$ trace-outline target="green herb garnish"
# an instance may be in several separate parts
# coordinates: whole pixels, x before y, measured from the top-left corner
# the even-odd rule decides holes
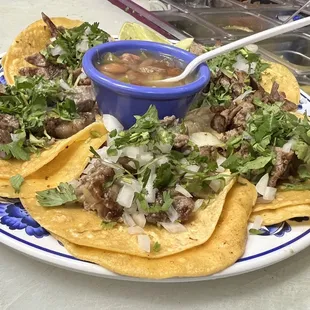
[[[14,189],[16,193],[19,193],[20,191],[20,189],[24,181],[24,178],[19,174],[16,175],[11,177],[10,180],[11,185]]]

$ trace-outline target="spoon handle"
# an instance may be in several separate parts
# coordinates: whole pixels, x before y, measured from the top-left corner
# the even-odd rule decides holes
[[[163,80],[161,81],[168,82],[175,82],[183,79],[189,74],[195,70],[199,65],[211,59],[221,55],[253,43],[254,43],[288,32],[301,28],[310,24],[310,16],[302,19],[286,24],[275,27],[252,35],[219,47],[215,49],[205,53],[199,56],[189,63],[181,75],[171,78]]]

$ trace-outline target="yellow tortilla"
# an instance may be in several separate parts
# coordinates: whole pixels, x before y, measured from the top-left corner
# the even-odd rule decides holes
[[[19,70],[24,67],[30,67],[31,65],[24,60],[25,57],[33,54],[40,51],[45,48],[51,37],[50,33],[46,25],[43,21],[44,20],[40,20],[35,22],[30,25],[17,36],[7,52],[5,59],[2,63],[4,70],[4,75],[6,80],[8,84],[14,84],[14,76],[19,76]],[[66,18],[60,17],[50,18],[56,26],[62,26],[66,28],[73,28],[79,26],[84,22],[77,20],[73,20]]]
[[[78,178],[86,166],[92,154],[89,149],[92,146],[95,150],[105,143],[107,137],[106,135],[107,131],[102,123],[93,123],[80,132],[76,135],[72,137],[72,143],[61,151],[56,158],[45,165],[42,168],[27,176],[22,184],[20,193],[15,193],[8,179],[0,179],[0,196],[9,198],[26,197],[33,197],[37,191],[45,190],[49,188],[54,188],[58,186],[60,181],[63,182],[69,182],[76,178]],[[92,131],[99,133],[101,137],[94,138],[90,135]]]
[[[270,67],[262,73],[262,79],[260,83],[263,88],[264,88],[266,92],[270,93],[274,80],[279,84],[279,91],[285,93],[287,99],[295,104],[299,104],[300,98],[300,88],[297,80],[293,74],[288,68],[283,65],[266,61],[263,61],[270,64]]]
[[[73,243],[85,246],[121,253],[144,257],[157,258],[175,254],[199,245],[207,241],[211,236],[216,226],[222,211],[226,196],[236,180],[232,178],[227,185],[212,203],[194,213],[192,219],[184,225],[188,231],[175,234],[170,233],[163,228],[155,225],[147,224],[144,229],[145,233],[150,237],[152,246],[158,241],[161,245],[161,251],[148,253],[140,249],[136,235],[130,235],[127,230],[129,228],[124,224],[119,224],[110,230],[103,230],[101,224],[102,221],[95,212],[86,211],[78,204],[71,206],[66,206],[50,208],[40,206],[37,202],[35,197],[22,199],[23,205],[35,220],[42,226],[49,231]],[[59,182],[63,181],[59,178]]]
[[[253,185],[246,181],[246,185],[236,184],[229,193],[225,202],[224,208],[218,223],[214,232],[210,239],[205,243],[186,251],[171,256],[155,259],[150,259],[134,256],[106,251],[74,244],[58,236],[54,236],[61,241],[69,252],[74,256],[80,259],[92,262],[102,266],[109,270],[123,275],[144,278],[161,279],[175,277],[193,277],[210,275],[221,271],[232,265],[243,255],[247,239],[247,225],[249,216],[256,197],[256,191]]]
[[[283,222],[292,218],[299,217],[310,216],[310,205],[304,204],[300,204],[302,205],[291,205],[276,209],[264,210],[257,212],[253,212],[251,215],[250,221],[254,221],[256,216],[260,216],[264,219],[262,225],[271,225]]]

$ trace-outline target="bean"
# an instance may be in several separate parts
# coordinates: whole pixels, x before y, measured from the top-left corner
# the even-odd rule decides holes
[[[118,74],[122,73],[126,73],[128,70],[127,66],[126,66],[123,64],[114,63],[110,63],[110,64],[103,65],[99,67],[99,70],[104,73],[106,72],[111,73]]]

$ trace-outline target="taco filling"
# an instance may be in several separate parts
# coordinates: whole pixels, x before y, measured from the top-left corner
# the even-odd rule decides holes
[[[205,139],[210,143],[199,147],[187,133],[186,127],[173,116],[167,117],[160,121],[155,107],[151,106],[145,115],[136,117],[137,121],[135,125],[126,131],[111,130],[107,146],[93,152],[95,157],[86,168],[80,178],[69,183],[61,183],[58,188],[37,192],[37,199],[41,206],[50,207],[55,207],[74,202],[78,202],[86,211],[95,211],[102,220],[104,224],[109,226],[124,222],[128,227],[139,226],[128,231],[131,233],[141,233],[146,223],[162,226],[171,233],[183,232],[187,230],[182,224],[187,223],[194,218],[194,214],[213,201],[232,177],[219,166],[222,157],[213,151],[214,147],[210,146],[221,142],[215,137],[206,136]]]

